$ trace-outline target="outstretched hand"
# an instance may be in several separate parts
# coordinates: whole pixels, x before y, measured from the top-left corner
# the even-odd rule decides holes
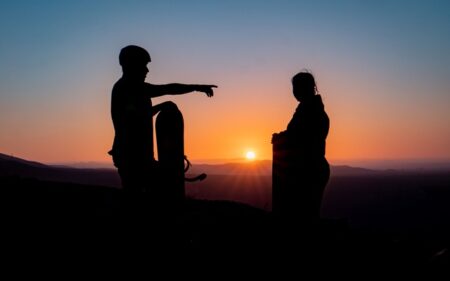
[[[198,85],[197,91],[205,93],[208,97],[212,97],[214,95],[213,88],[217,88],[217,86],[215,85]]]

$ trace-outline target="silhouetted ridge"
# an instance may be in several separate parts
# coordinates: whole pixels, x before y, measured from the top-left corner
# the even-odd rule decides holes
[[[0,176],[12,176],[62,182],[84,184],[92,184],[113,187],[120,187],[120,180],[115,170],[109,169],[81,169],[66,167],[56,167],[43,164],[38,162],[30,161],[15,157],[9,156],[4,154],[0,154]]]
[[[365,175],[370,175],[379,173],[379,171],[368,169],[356,167],[352,167],[347,165],[340,165],[336,166],[331,166],[331,174],[334,175],[342,176],[346,176],[350,175],[351,176],[360,175],[364,176]]]
[[[20,164],[34,167],[46,167],[48,166],[41,163],[27,160],[12,156],[0,153],[0,165],[4,164],[5,163],[11,164],[20,165]]]

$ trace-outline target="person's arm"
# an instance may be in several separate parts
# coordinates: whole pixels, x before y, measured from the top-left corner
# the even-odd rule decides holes
[[[147,84],[148,92],[151,98],[166,95],[179,95],[188,93],[196,91],[205,93],[209,97],[214,96],[213,89],[218,87],[215,85],[191,84],[186,84],[172,83],[170,84],[161,85]]]

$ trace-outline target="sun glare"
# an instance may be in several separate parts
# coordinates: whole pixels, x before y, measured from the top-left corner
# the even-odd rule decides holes
[[[246,159],[249,160],[254,160],[256,157],[256,155],[254,151],[247,151],[246,154]]]

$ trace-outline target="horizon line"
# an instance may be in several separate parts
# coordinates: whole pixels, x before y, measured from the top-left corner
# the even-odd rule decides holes
[[[391,169],[396,170],[418,170],[422,169],[429,170],[450,170],[450,158],[399,158],[397,159],[357,159],[335,160],[329,160],[330,166],[347,166],[355,168],[360,168],[378,170],[387,170]],[[66,166],[78,168],[115,168],[112,162],[108,161],[54,161],[52,162],[43,162],[43,164],[54,166]],[[217,159],[189,160],[194,165],[222,165],[231,164],[271,162],[273,159],[263,159],[249,160],[242,158],[231,158],[229,159]]]
[[[404,157],[402,158],[327,158],[328,162],[332,165],[357,165],[364,168],[384,168],[389,169],[389,166],[396,166],[393,168],[402,168],[402,164],[407,166],[404,168],[410,168],[410,166],[416,166],[417,169],[421,165],[450,165],[450,157]],[[10,153],[1,153],[1,154],[33,162],[37,162],[49,165],[71,165],[75,164],[82,165],[93,165],[97,164],[114,167],[112,161],[92,160],[81,161],[73,160],[47,161],[42,161],[20,156]],[[271,161],[273,159],[259,159],[249,160],[243,157],[238,158],[222,158],[212,159],[198,158],[190,159],[191,162],[197,165],[214,165],[238,163],[245,163]]]
[[[358,161],[367,162],[397,162],[399,161],[414,162],[418,161],[423,162],[450,162],[450,157],[411,157],[406,158],[328,158],[327,161],[331,163],[334,162],[360,162]],[[219,158],[215,159],[213,158],[207,159],[201,158],[195,159],[189,159],[189,161],[198,164],[209,164],[205,162],[212,162],[224,164],[228,163],[243,162],[253,162],[272,161],[272,159],[265,158],[263,159],[259,159],[249,160],[245,158]],[[63,160],[59,161],[42,161],[42,163],[47,164],[77,163],[112,163],[112,161],[90,160]],[[41,162],[38,160],[28,159],[9,154],[9,156],[20,158],[27,160]]]

